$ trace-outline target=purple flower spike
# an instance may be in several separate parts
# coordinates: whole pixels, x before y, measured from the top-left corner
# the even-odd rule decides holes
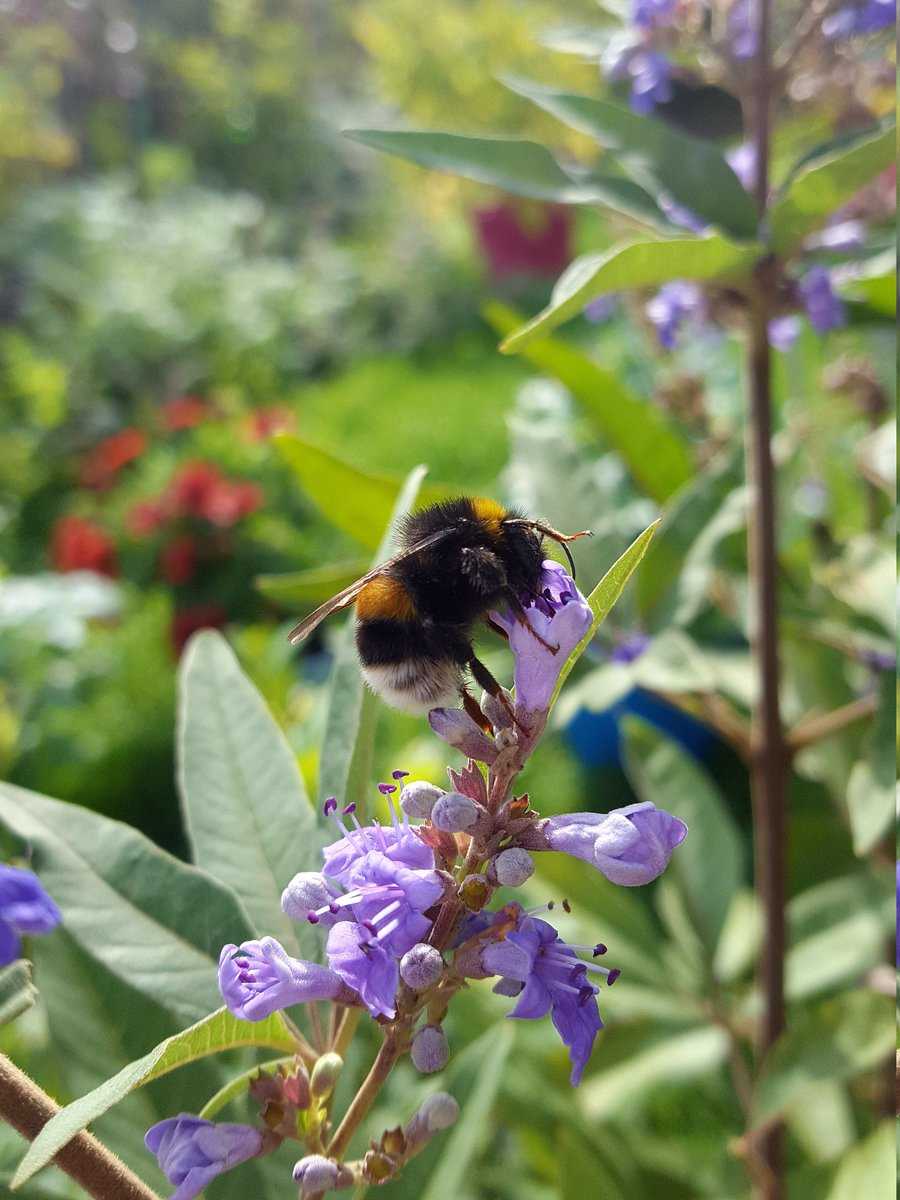
[[[632,23],[642,29],[651,30],[670,25],[674,22],[678,10],[679,0],[632,0],[631,15]]]
[[[219,988],[229,1010],[239,1018],[250,1021],[259,1021],[275,1012],[295,1004],[335,998],[341,990],[341,979],[332,971],[320,965],[291,958],[275,938],[266,937],[258,941],[246,941],[239,948],[230,943],[222,948],[219,961]]]
[[[829,332],[846,324],[846,312],[842,302],[833,289],[829,272],[825,267],[815,266],[809,269],[798,285],[808,317],[813,328],[819,333]]]
[[[63,920],[58,907],[45,890],[36,875],[28,870],[11,866],[0,865],[0,966],[4,966],[16,959],[21,952],[20,935],[44,935],[53,930]]]
[[[375,824],[363,828],[352,813],[350,825],[334,813],[332,817],[341,836],[337,841],[323,848],[323,874],[341,883],[346,883],[355,866],[368,854],[376,851],[412,870],[431,870],[434,866],[434,854],[411,827],[406,814],[400,819],[393,808],[393,801],[388,801],[392,808],[392,825],[386,828]]]
[[[373,938],[369,931],[360,924],[342,923],[333,927],[329,934],[326,949],[330,966],[350,988],[356,991],[373,1016],[384,1016],[392,1020],[396,1012],[395,999],[399,978],[398,960]]]
[[[177,1186],[171,1200],[192,1200],[218,1175],[259,1154],[262,1148],[262,1134],[248,1125],[211,1122],[185,1113],[156,1123],[145,1135],[145,1145],[157,1158],[161,1169],[170,1183]]]
[[[640,115],[649,115],[657,105],[666,103],[672,99],[673,93],[671,81],[671,64],[663,54],[647,49],[641,49],[632,55],[627,67],[627,72],[631,79],[630,106],[632,110]]]
[[[437,736],[469,757],[484,763],[491,764],[495,761],[498,752],[496,746],[481,730],[464,710],[439,707],[430,710],[428,717],[429,724]]]
[[[842,7],[825,18],[822,23],[823,35],[830,40],[834,40],[876,32],[892,26],[896,21],[896,0],[865,0],[864,3]]]
[[[622,886],[638,886],[652,881],[664,871],[674,849],[686,838],[688,830],[684,822],[649,802],[644,802],[617,809],[607,814],[589,813],[568,814],[550,818],[540,823],[539,829],[545,840],[547,848],[566,853],[591,863],[612,882]]]
[[[644,307],[649,320],[655,327],[660,344],[667,350],[675,349],[679,331],[684,322],[690,319],[702,317],[704,306],[703,292],[695,282],[677,280],[663,285]]]
[[[522,911],[515,931],[508,934],[504,941],[488,945],[481,955],[485,970],[503,977],[495,990],[504,995],[518,994],[518,1002],[508,1016],[517,1019],[538,1019],[550,1012],[555,1028],[569,1051],[572,1064],[571,1084],[577,1086],[590,1056],[595,1038],[602,1026],[595,998],[599,990],[588,981],[588,972],[609,977],[609,971],[592,963],[585,963],[577,955],[576,948],[563,942],[551,925]]]
[[[589,630],[594,617],[587,602],[563,567],[552,560],[546,560],[543,565],[539,596],[523,597],[523,605],[529,628],[514,619],[507,613],[491,613],[492,618],[508,633],[510,647],[515,656],[514,678],[517,710],[522,713],[538,713],[547,709],[561,670],[571,652]]]

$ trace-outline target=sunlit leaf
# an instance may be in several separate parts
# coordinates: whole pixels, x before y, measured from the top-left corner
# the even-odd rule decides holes
[[[61,1110],[46,1124],[25,1155],[13,1179],[13,1186],[20,1186],[51,1160],[61,1147],[98,1117],[134,1090],[175,1069],[205,1057],[238,1047],[270,1047],[284,1051],[294,1050],[295,1044],[280,1013],[256,1023],[241,1021],[223,1007],[184,1031],[165,1040],[141,1058],[123,1068],[115,1076]]]
[[[289,607],[298,617],[332,597],[366,573],[371,565],[368,558],[358,558],[344,563],[323,565],[293,572],[256,576],[255,585],[264,596],[278,604]]]
[[[635,241],[618,245],[609,250],[582,256],[573,261],[556,283],[549,304],[536,316],[502,342],[500,348],[503,353],[516,353],[528,344],[580,313],[591,301],[604,294],[657,286],[674,279],[709,280],[730,278],[736,281],[748,271],[760,253],[760,246],[750,243],[737,243],[718,235]]]
[[[863,1197],[867,1200],[896,1200],[896,1139],[895,1120],[883,1120],[870,1136],[850,1149],[841,1162],[826,1200],[859,1200]]]

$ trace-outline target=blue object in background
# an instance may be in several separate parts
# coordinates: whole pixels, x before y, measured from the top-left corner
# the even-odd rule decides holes
[[[615,704],[600,713],[582,708],[565,728],[564,736],[579,760],[586,766],[595,767],[613,765],[622,766],[621,745],[619,722],[623,716],[636,716],[650,723],[701,761],[707,756],[717,741],[714,731],[703,722],[685,713],[647,690],[637,687]]]

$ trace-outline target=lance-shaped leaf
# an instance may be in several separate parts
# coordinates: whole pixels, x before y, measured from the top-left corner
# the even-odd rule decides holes
[[[12,1181],[12,1187],[21,1186],[52,1159],[57,1152],[79,1132],[134,1090],[180,1067],[209,1056],[240,1047],[269,1047],[285,1052],[296,1048],[281,1014],[274,1014],[264,1021],[252,1023],[239,1020],[223,1007],[180,1033],[168,1038],[142,1057],[122,1068],[115,1076],[61,1110],[46,1124],[25,1155]]]
[[[37,998],[37,991],[31,980],[31,966],[29,962],[20,958],[0,970],[0,1026],[12,1021],[32,1006]]]
[[[360,578],[369,569],[370,561],[366,558],[357,558],[344,563],[330,564],[293,572],[256,576],[255,585],[264,596],[278,604],[291,607],[299,617],[305,611],[310,611]]]
[[[791,250],[808,234],[826,222],[830,216],[875,176],[892,165],[895,159],[896,128],[892,123],[823,156],[819,155],[793,175],[784,193],[772,206],[770,213],[771,240],[775,249],[783,253]]]
[[[254,933],[235,894],[200,869],[183,863],[159,848],[133,828],[81,808],[2,783],[0,787],[0,824],[32,847],[34,868],[62,911],[64,927],[79,944],[117,976],[156,1001],[181,1020],[195,1020],[218,1004],[217,965],[221,945],[250,939]]]
[[[345,627],[335,657],[320,765],[319,782],[320,798],[335,795],[343,803],[355,802],[362,813],[367,789],[370,785],[378,701],[366,687],[360,673],[352,620]],[[382,539],[373,566],[390,556],[394,543],[394,529],[398,520],[414,506],[426,469],[420,466],[411,472],[382,531]]]
[[[589,417],[620,456],[645,494],[662,503],[676,490],[691,478],[693,470],[689,449],[676,427],[670,423],[657,405],[633,392],[612,372],[604,369],[579,350],[557,339],[547,338],[527,345],[522,355],[538,369],[555,377],[571,391]],[[510,333],[519,323],[518,314],[504,305],[494,303],[487,306],[484,314],[495,330],[502,334]]]
[[[555,704],[563,684],[621,594],[630,577],[641,561],[659,525],[658,520],[641,533],[610,568],[586,599],[594,615],[592,623],[582,639],[572,651],[561,670],[550,702],[549,709]]]
[[[443,132],[415,131],[347,130],[344,135],[352,140],[423,166],[491,185],[513,194],[544,201],[568,204],[602,204],[645,223],[664,228],[670,224],[652,196],[631,179],[599,173],[570,173],[564,170],[546,147],[537,143],[518,139],[474,137]]]
[[[602,252],[585,255],[573,261],[556,283],[548,306],[530,321],[502,341],[500,348],[503,353],[513,353],[580,313],[591,301],[602,295],[612,292],[657,286],[674,279],[711,280],[738,279],[748,272],[760,254],[760,247],[753,243],[737,243],[718,235],[704,236],[632,241]]]
[[[293,956],[301,953],[295,925],[280,909],[281,892],[296,872],[319,867],[310,836],[316,821],[292,750],[256,688],[245,675],[225,639],[215,631],[203,631],[193,637],[179,669],[178,778],[187,832],[195,863],[234,891],[244,906],[258,936],[275,935]]]
[[[593,137],[615,157],[637,182],[655,192],[662,191],[705,221],[738,238],[752,239],[756,236],[758,221],[755,205],[721,152],[709,141],[692,137],[655,118],[640,115],[609,101],[559,90],[523,80],[507,78],[502,81],[512,90],[579,131]]]
[[[896,680],[893,672],[884,672],[881,679],[878,708],[875,723],[868,737],[866,758],[855,765],[848,781],[847,804],[855,853],[860,856],[868,854],[888,831],[895,814],[896,774]]]

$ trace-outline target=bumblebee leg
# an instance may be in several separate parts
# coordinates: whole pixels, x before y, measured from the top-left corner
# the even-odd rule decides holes
[[[525,627],[532,636],[546,649],[553,654],[557,654],[560,645],[554,645],[546,641],[533,627],[528,620],[525,611],[516,595],[511,592],[505,595],[515,621]]]
[[[475,723],[484,732],[490,736],[493,732],[493,728],[490,722],[483,712],[476,700],[472,697],[463,685],[460,692],[464,708],[466,712]]]
[[[476,682],[491,696],[497,699],[507,711],[512,721],[521,732],[528,732],[517,719],[514,711],[502,687],[483,663],[472,653],[467,664]]]
[[[485,624],[493,631],[508,641],[508,633],[496,622],[489,616],[485,618]]]

